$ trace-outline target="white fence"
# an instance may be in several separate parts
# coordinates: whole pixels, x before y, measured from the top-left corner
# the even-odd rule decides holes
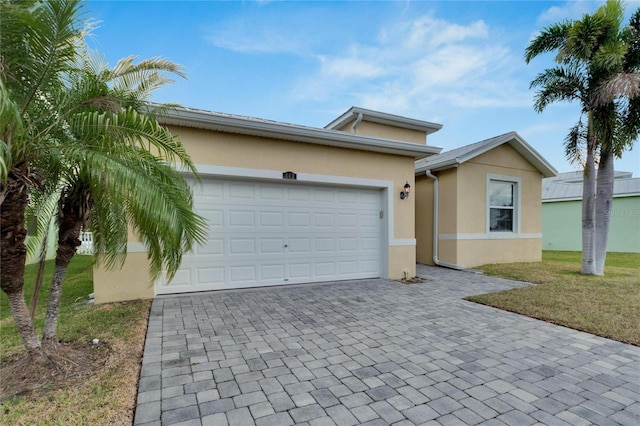
[[[81,244],[77,250],[77,254],[82,255],[92,255],[94,252],[92,233],[88,231],[83,231],[80,235]]]

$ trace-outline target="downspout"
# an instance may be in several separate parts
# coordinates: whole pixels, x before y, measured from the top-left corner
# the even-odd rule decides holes
[[[357,127],[363,119],[363,114],[361,111],[358,115],[357,119],[356,119],[351,127],[351,133],[356,133],[356,129]]]
[[[460,265],[445,262],[438,260],[438,250],[439,232],[438,225],[439,219],[438,215],[439,207],[439,182],[437,177],[431,173],[431,170],[426,170],[426,176],[430,178],[434,181],[433,198],[433,246],[433,261],[435,265],[457,270],[465,270],[465,267]]]

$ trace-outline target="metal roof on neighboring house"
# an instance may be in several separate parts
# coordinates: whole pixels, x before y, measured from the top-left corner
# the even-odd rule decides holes
[[[570,172],[560,173],[555,177],[543,179],[542,186],[542,201],[547,202],[581,200],[583,187],[583,171]],[[640,178],[633,178],[632,173],[621,171],[615,172],[614,189],[614,197],[619,197],[640,196]]]
[[[415,169],[416,173],[421,173],[428,170],[435,171],[455,167],[505,143],[509,145],[524,158],[532,164],[543,176],[548,177],[555,176],[557,173],[556,169],[532,147],[516,132],[511,132],[494,137],[416,161]]]
[[[442,148],[432,146],[355,134],[330,129],[305,126],[251,117],[203,110],[183,107],[175,107],[160,111],[157,116],[158,122],[164,125],[171,125],[239,134],[330,146],[391,154],[412,157],[418,159],[439,153]]]

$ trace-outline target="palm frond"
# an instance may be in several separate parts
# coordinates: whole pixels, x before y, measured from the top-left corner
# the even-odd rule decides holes
[[[584,166],[585,162],[585,155],[584,147],[586,143],[587,135],[587,131],[586,127],[580,119],[570,130],[564,140],[565,156],[572,163]]]
[[[584,77],[580,74],[581,70],[577,67],[563,66],[547,69],[541,73],[531,82],[530,87],[543,87],[536,94],[534,104],[534,108],[537,112],[541,112],[550,104],[557,101],[572,101],[576,100],[585,102],[586,90],[584,86]]]
[[[122,228],[124,222],[116,217],[117,214],[124,215],[126,221],[147,248],[152,272],[156,277],[163,269],[167,271],[168,276],[172,277],[181,261],[183,252],[191,249],[195,244],[203,241],[206,236],[206,224],[203,218],[193,212],[191,189],[182,176],[167,162],[143,149],[130,150],[128,156],[121,153],[114,155],[99,149],[93,149],[89,146],[84,149],[77,149],[77,155],[85,159],[83,166],[91,176],[93,198],[96,202],[96,207],[91,216],[91,228],[94,232],[95,246],[107,266],[118,265],[123,256],[121,250],[106,250],[126,246],[127,233]],[[95,216],[100,213],[109,216],[103,221]],[[109,204],[118,206],[120,212],[110,210]]]
[[[572,25],[572,21],[565,21],[565,22],[548,27],[542,30],[529,44],[526,48],[524,58],[527,64],[534,58],[544,53],[551,52],[560,49],[566,43],[569,32]]]
[[[23,112],[27,110],[31,101],[38,92],[47,92],[52,85],[59,85],[62,74],[68,70],[75,60],[78,44],[85,32],[81,18],[82,3],[78,0],[51,0],[46,2],[39,2],[35,8],[27,27],[22,29],[25,34],[25,38],[29,40],[29,60],[23,66],[21,70],[23,74],[22,80],[26,90],[22,99],[21,108]]]
[[[621,71],[625,60],[625,56],[627,52],[627,48],[626,44],[618,40],[611,40],[606,42],[599,48],[595,54],[592,62],[594,66],[608,73],[617,72]]]
[[[634,98],[640,96],[640,73],[618,73],[604,83],[598,90],[596,94],[596,105],[603,105],[611,102],[619,97]]]
[[[180,141],[166,128],[160,125],[156,120],[138,112],[133,109],[127,109],[115,114],[95,112],[81,113],[72,116],[69,123],[74,133],[83,135],[83,139],[106,146],[108,145],[111,150],[127,149],[131,147],[141,147],[145,145],[169,162],[176,163],[192,173],[197,174],[195,166]]]
[[[58,204],[62,187],[56,187],[45,193],[31,193],[31,201],[26,211],[26,223],[35,223],[35,233],[31,235],[27,242],[27,253],[30,258],[40,253],[45,242],[51,226],[55,221],[58,210]]]

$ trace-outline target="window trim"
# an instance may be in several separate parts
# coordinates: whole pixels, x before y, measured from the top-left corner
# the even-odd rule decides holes
[[[521,177],[516,176],[512,176],[492,174],[487,174],[486,183],[486,207],[485,211],[486,219],[486,233],[490,235],[510,234],[520,234],[521,214]],[[513,217],[513,231],[491,231],[491,218],[490,213],[491,209],[490,196],[490,187],[492,182],[504,182],[514,184],[514,204],[513,208],[514,212]]]

